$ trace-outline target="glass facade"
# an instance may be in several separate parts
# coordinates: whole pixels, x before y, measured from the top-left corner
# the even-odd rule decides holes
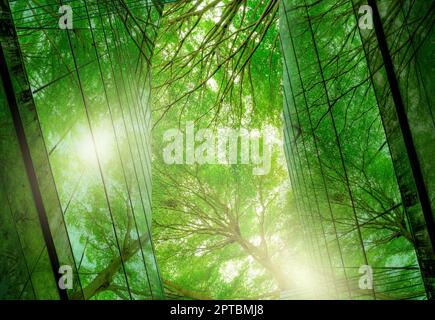
[[[433,49],[429,48],[433,34],[430,28],[429,2],[395,1],[377,1],[369,1],[373,12],[367,11],[367,5],[361,1],[309,1],[301,6],[299,1],[286,0],[282,2],[280,17],[283,65],[285,149],[292,185],[296,195],[301,227],[307,244],[308,259],[320,275],[329,291],[324,295],[355,299],[386,299],[431,298],[433,294],[434,253],[431,232],[433,224],[431,183],[428,158],[434,155],[434,130],[428,88],[431,84],[430,70],[423,67]],[[366,269],[373,273],[373,286],[361,286],[359,280]],[[363,13],[373,16],[374,26],[365,28]],[[399,95],[405,104],[402,111],[399,107],[394,95]],[[420,176],[412,167],[421,166]],[[387,75],[392,69],[397,74],[393,77]],[[412,157],[412,148],[418,151],[416,157]],[[403,129],[404,124],[410,127],[410,132]],[[406,146],[406,140],[414,141]]]
[[[1,1],[1,55],[0,120],[1,124],[0,161],[1,206],[0,223],[1,242],[0,247],[0,299],[163,299],[163,289],[156,261],[151,237],[150,98],[150,61],[164,1],[49,1]],[[72,21],[73,29],[67,26]]]

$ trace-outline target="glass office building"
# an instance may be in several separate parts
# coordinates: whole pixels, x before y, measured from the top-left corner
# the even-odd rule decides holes
[[[434,197],[433,160],[435,140],[434,134],[433,99],[430,57],[433,53],[433,31],[431,27],[431,3],[427,1],[367,1],[344,1],[307,1],[305,6],[298,1],[286,0],[282,2],[280,18],[283,64],[285,151],[302,227],[311,263],[321,276],[330,296],[349,299],[433,299],[435,281],[434,228]],[[368,269],[373,275],[373,286],[361,284],[359,280]]]
[[[1,79],[0,94],[0,188],[0,299],[163,299],[162,284],[155,258],[151,234],[150,103],[150,61],[164,1],[97,1],[1,1],[0,6]]]

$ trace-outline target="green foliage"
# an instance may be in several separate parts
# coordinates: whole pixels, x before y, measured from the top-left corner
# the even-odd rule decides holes
[[[418,264],[423,248],[413,229],[421,214],[413,180],[374,33],[359,31],[356,10],[361,1],[225,0],[179,1],[162,7],[135,1],[103,0],[69,1],[74,13],[74,30],[59,30],[58,1],[9,1],[21,54],[19,64],[25,68],[20,74],[8,63],[18,97],[25,98],[23,83],[30,87],[31,98],[18,106],[43,200],[60,263],[74,263],[75,287],[67,293],[71,299],[199,299],[372,298],[373,292],[359,289],[359,266],[368,264],[374,269],[376,299],[425,298],[424,287]],[[0,210],[0,298],[59,298],[31,188],[2,83],[0,87],[0,203],[5,204]],[[429,18],[434,15],[432,8],[422,16],[413,1],[402,1],[400,6],[388,1],[381,7],[383,22],[394,61],[431,200],[433,196],[433,118],[430,107],[430,76],[421,71],[421,63],[429,63],[431,57]],[[277,142],[272,145],[271,170],[266,175],[253,175],[254,164],[166,164],[163,158],[166,130],[177,128],[184,134],[187,122],[193,122],[196,128],[216,131],[222,127],[252,131],[274,126]]]

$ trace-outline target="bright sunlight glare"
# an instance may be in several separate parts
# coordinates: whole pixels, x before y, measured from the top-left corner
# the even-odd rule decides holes
[[[76,151],[80,159],[84,162],[91,163],[95,163],[97,159],[96,156],[96,150],[98,151],[98,155],[101,162],[107,161],[110,157],[113,151],[114,145],[111,133],[106,129],[100,128],[96,128],[93,133],[94,134],[95,146],[90,131],[83,132],[77,142]]]

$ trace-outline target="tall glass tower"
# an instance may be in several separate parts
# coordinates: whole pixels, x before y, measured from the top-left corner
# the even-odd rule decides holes
[[[150,62],[164,1],[132,0],[115,1],[83,0],[63,1],[48,0],[44,1],[0,1],[0,64],[1,68],[0,103],[0,198],[0,299],[158,299],[163,297],[162,284],[154,253],[151,230],[150,81]]]

